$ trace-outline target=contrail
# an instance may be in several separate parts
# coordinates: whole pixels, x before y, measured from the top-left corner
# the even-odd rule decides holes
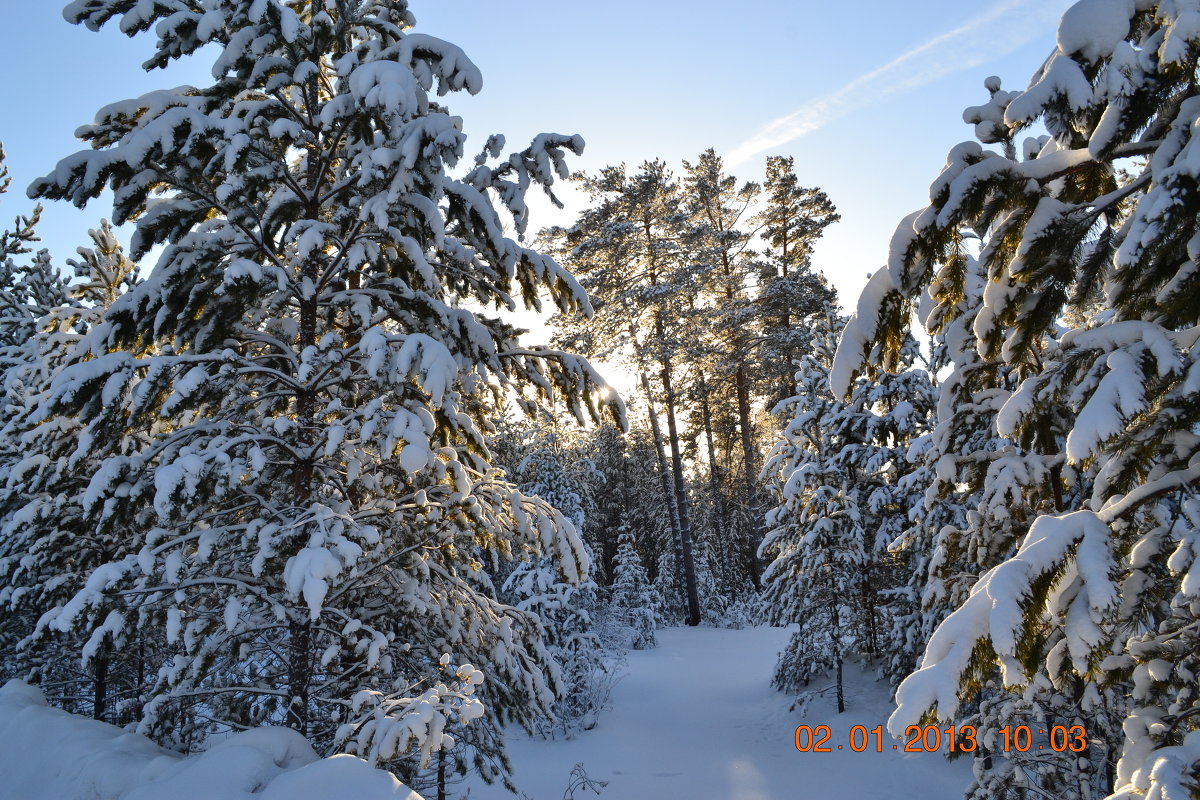
[[[839,117],[895,94],[925,85],[945,76],[980,65],[1014,50],[1047,31],[1050,25],[1057,21],[1074,0],[1007,0],[954,29],[938,35],[912,48],[885,64],[853,79],[836,90],[810,101],[795,111],[771,121],[730,152],[726,162],[735,165],[820,128]]]

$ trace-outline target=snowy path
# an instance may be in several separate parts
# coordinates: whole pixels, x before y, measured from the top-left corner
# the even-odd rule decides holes
[[[603,715],[597,727],[566,743],[518,738],[509,742],[516,783],[532,800],[560,800],[573,764],[583,762],[590,777],[608,781],[600,800],[885,800],[958,800],[970,780],[969,761],[948,764],[939,754],[901,754],[890,751],[892,740],[885,740],[885,753],[836,751],[836,744],[846,742],[851,725],[883,725],[890,710],[885,686],[859,676],[852,677],[846,714],[836,715],[829,700],[817,700],[803,713],[788,710],[790,699],[768,686],[776,655],[787,640],[788,631],[766,628],[735,630],[701,628],[660,630],[657,650],[629,653],[628,673],[614,691],[612,710]],[[832,728],[831,753],[799,753],[794,746],[794,731],[798,724],[828,724]],[[473,785],[470,800],[512,800],[512,795],[498,786]],[[575,800],[596,795],[580,792]]]

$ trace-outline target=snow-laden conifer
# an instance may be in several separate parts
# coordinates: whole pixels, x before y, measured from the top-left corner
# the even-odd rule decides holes
[[[841,220],[834,205],[822,189],[800,185],[793,157],[772,156],[767,158],[763,190],[764,206],[756,218],[765,246],[758,267],[758,292],[753,302],[759,329],[758,361],[769,399],[768,408],[792,395],[795,364],[801,354],[810,351],[814,338],[814,321],[820,318],[827,304],[836,303],[836,294],[823,275],[812,264],[814,248],[827,227]]]
[[[545,717],[536,723],[537,730],[546,737],[570,737],[595,726],[599,714],[607,704],[613,676],[595,625],[599,589],[591,578],[582,582],[565,580],[551,558],[541,557],[519,562],[505,578],[500,596],[508,603],[535,616],[542,626],[546,645],[562,689]],[[529,431],[521,448],[522,458],[513,473],[522,491],[545,500],[570,520],[583,539],[588,558],[594,560],[592,547],[588,543],[592,484],[599,479],[590,460],[570,451],[556,423],[547,415],[539,415],[538,426]]]
[[[492,137],[465,167],[463,123],[433,96],[481,89],[481,73],[459,48],[416,30],[405,0],[218,0],[195,7],[138,0],[78,0],[66,8],[67,19],[95,29],[115,20],[130,35],[153,29],[159,41],[147,69],[202,51],[215,54],[212,85],[158,91],[107,106],[79,133],[92,147],[65,159],[31,191],[83,205],[109,186],[115,195],[115,222],[136,221],[132,256],[166,245],[154,271],[90,330],[34,417],[39,422],[79,415],[85,442],[125,430],[145,433],[146,445],[102,460],[82,500],[91,527],[115,545],[81,590],[46,622],[60,630],[154,631],[166,645],[153,673],[141,729],[192,742],[212,730],[270,723],[290,725],[323,746],[389,758],[441,748],[440,720],[466,722],[480,699],[490,716],[527,722],[553,700],[555,685],[535,621],[488,595],[477,551],[548,558],[568,581],[584,580],[589,560],[571,524],[547,503],[519,491],[489,464],[482,419],[506,392],[529,408],[550,397],[561,397],[578,417],[599,415],[598,381],[586,362],[554,349],[524,345],[496,312],[540,305],[542,295],[564,312],[588,308],[583,290],[557,263],[504,234],[502,210],[520,235],[528,220],[525,192],[565,174],[564,154],[583,148],[577,136],[540,134],[527,149],[502,158],[503,138]],[[438,677],[443,653],[455,664],[488,664],[489,679],[469,699],[412,705],[405,694],[413,681]],[[423,723],[402,736],[385,719],[419,709]]]
[[[766,574],[765,598],[771,618],[778,623],[798,623],[800,627],[778,664],[774,683],[786,691],[797,691],[816,676],[834,671],[839,710],[842,705],[842,665],[849,659],[895,659],[889,636],[901,616],[913,611],[901,587],[908,577],[903,556],[893,552],[909,527],[910,509],[920,495],[912,480],[915,470],[907,455],[913,441],[927,431],[934,395],[928,372],[915,366],[917,342],[909,340],[905,355],[907,371],[876,382],[858,381],[850,398],[839,400],[829,390],[833,329],[841,320],[828,308],[825,345],[800,360],[795,396],[777,409],[792,415],[781,440],[774,446],[766,468],[779,502],[767,518],[773,528],[762,544],[762,552],[775,557]]]
[[[1190,501],[1196,487],[1195,334],[1198,322],[1194,132],[1200,109],[1191,84],[1200,41],[1194,8],[1175,2],[1083,2],[1069,8],[1058,29],[1058,46],[1024,91],[1004,91],[998,79],[988,79],[989,100],[965,113],[979,140],[955,146],[930,191],[931,205],[900,223],[887,267],[873,276],[839,349],[834,388],[843,392],[864,362],[891,368],[910,312],[927,296],[922,316],[932,331],[945,330],[968,312],[981,361],[1010,375],[1015,386],[996,383],[994,433],[1036,459],[1011,459],[1013,489],[1033,488],[1035,503],[1020,497],[1013,552],[986,569],[929,640],[920,668],[901,686],[892,727],[898,730],[929,712],[951,720],[995,671],[1004,687],[1053,687],[1054,694],[1077,698],[1092,735],[1104,739],[1113,708],[1104,698],[1106,686],[1131,696],[1132,709],[1116,734],[1125,740],[1114,784],[1101,768],[1082,781],[1081,790],[1164,797],[1194,793],[1200,769],[1195,743],[1199,721],[1192,660],[1197,610]],[[981,238],[979,281],[962,268],[966,230]],[[1047,134],[1019,139],[1022,129],[1042,123]]]
[[[83,434],[78,420],[64,415],[42,423],[31,422],[29,412],[47,398],[52,382],[72,359],[84,335],[101,321],[107,309],[139,279],[136,265],[126,257],[110,224],[106,221],[90,234],[93,246],[78,248],[78,260],[67,259],[76,277],[69,286],[45,258],[41,284],[54,289],[49,296],[27,308],[29,335],[16,350],[20,358],[5,374],[2,439],[6,444],[0,500],[4,513],[0,526],[0,584],[17,640],[7,652],[10,673],[37,679],[49,696],[71,709],[86,711],[98,719],[112,719],[113,709],[123,714],[137,705],[142,677],[137,661],[148,645],[144,639],[126,640],[123,631],[108,630],[97,640],[84,643],[71,637],[48,635],[44,617],[69,601],[82,588],[90,572],[111,557],[112,542],[93,536],[81,510],[90,479],[106,458],[139,446],[143,439],[115,431],[99,440]]]
[[[621,527],[614,569],[614,578],[610,591],[611,607],[618,619],[630,632],[628,646],[635,650],[652,648],[656,645],[654,608],[656,604],[655,593],[636,547],[633,533],[627,525]]]
[[[784,403],[792,418],[769,455],[764,469],[773,487],[777,505],[767,516],[769,531],[760,548],[760,555],[773,559],[764,574],[764,596],[772,623],[800,625],[778,661],[773,683],[784,691],[797,692],[818,675],[835,674],[838,710],[844,711],[842,670],[863,629],[849,600],[858,594],[860,567],[869,559],[863,515],[849,478],[837,459],[843,445],[842,430],[847,406],[830,394],[828,379],[836,317],[832,309],[824,343],[800,360],[795,397]]]

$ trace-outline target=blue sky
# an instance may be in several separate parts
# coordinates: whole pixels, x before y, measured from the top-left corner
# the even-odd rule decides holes
[[[825,189],[844,219],[829,231],[815,258],[840,290],[843,304],[852,307],[866,276],[883,264],[892,230],[903,215],[921,206],[949,148],[972,135],[960,118],[963,108],[985,101],[984,78],[999,74],[1006,88],[1021,88],[1053,48],[1056,23],[1070,0],[996,0],[982,4],[951,0],[831,2],[744,0],[736,4],[677,0],[610,0],[604,4],[545,0],[411,0],[419,29],[462,46],[483,71],[485,84],[480,96],[447,98],[477,146],[492,132],[504,133],[514,149],[542,130],[583,134],[588,151],[573,163],[581,170],[660,157],[675,165],[713,146],[741,180],[760,180],[766,154],[794,155],[801,182]],[[114,29],[94,33],[61,20],[61,0],[20,4],[0,30],[0,69],[6,77],[0,128],[15,186],[0,201],[0,223],[28,210],[22,189],[80,146],[71,134],[104,104],[158,88],[208,80],[209,58],[148,74],[139,67],[154,43],[146,36],[130,40]],[[81,212],[60,203],[49,204],[41,234],[61,265],[111,207],[103,197]],[[537,207],[533,226],[568,223],[571,216]]]

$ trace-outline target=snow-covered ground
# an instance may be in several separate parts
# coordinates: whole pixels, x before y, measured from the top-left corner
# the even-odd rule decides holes
[[[423,800],[389,774],[347,754],[319,760],[309,744],[296,732],[281,728],[262,728],[233,735],[198,754],[185,757],[162,749],[146,738],[109,725],[49,707],[40,691],[17,680],[0,687],[0,800],[351,800]]]
[[[891,709],[885,685],[857,672],[850,672],[846,714],[837,715],[832,696],[816,698],[803,710],[790,711],[791,700],[768,685],[777,653],[786,642],[788,630],[767,628],[737,630],[686,628],[658,631],[658,649],[628,654],[628,673],[615,688],[612,710],[603,715],[596,728],[571,741],[551,742],[517,736],[509,743],[516,785],[533,800],[560,800],[573,765],[581,761],[590,777],[609,782],[599,797],[611,800],[805,800],[821,798],[852,800],[958,800],[970,779],[969,761],[948,762],[938,753],[905,754],[891,751],[892,740],[884,740],[884,751],[856,753],[844,746],[852,725],[883,726]],[[794,747],[795,728],[801,724],[831,726],[830,753],[800,753]],[[476,783],[453,789],[450,795],[478,800],[513,800],[504,788]],[[580,791],[575,800],[595,795]]]
[[[940,754],[901,754],[885,739],[883,752],[854,753],[846,746],[851,726],[882,726],[891,708],[884,685],[858,672],[849,672],[846,714],[835,714],[832,696],[818,696],[802,710],[790,710],[791,699],[768,686],[774,662],[789,633],[782,628],[733,629],[685,628],[658,631],[659,648],[628,654],[628,672],[614,690],[613,706],[595,728],[568,742],[515,737],[510,744],[515,783],[532,800],[562,799],[573,765],[582,762],[590,778],[607,781],[601,800],[805,800],[828,797],[843,800],[957,800],[970,778],[968,762],[947,763]],[[279,728],[240,733],[198,755],[185,758],[166,752],[142,737],[47,707],[37,690],[14,681],[0,690],[0,800],[55,800],[82,797],[104,800],[330,800],[334,798],[420,800],[390,776],[349,755],[320,760],[297,734]],[[801,724],[831,726],[830,753],[800,753],[794,747],[794,729]],[[514,800],[505,789],[476,782],[451,788],[450,797],[474,800]],[[573,800],[596,796],[579,790]]]

